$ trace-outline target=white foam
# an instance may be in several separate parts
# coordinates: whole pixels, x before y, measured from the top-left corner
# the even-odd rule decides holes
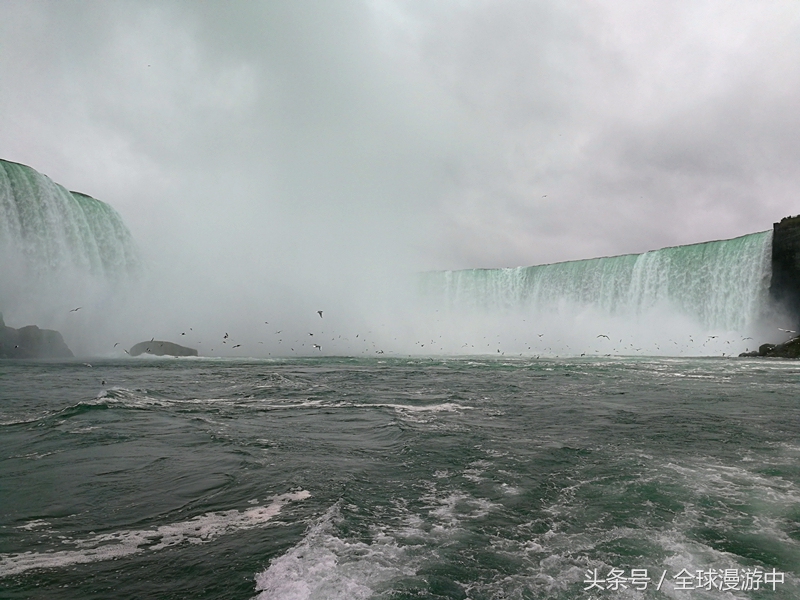
[[[207,513],[185,521],[143,530],[126,530],[98,535],[82,540],[65,539],[62,543],[75,545],[78,549],[47,552],[27,552],[16,554],[0,554],[0,577],[18,574],[33,569],[54,568],[119,558],[147,551],[156,551],[185,542],[196,544],[205,543],[223,535],[264,525],[277,515],[286,503],[305,499],[311,496],[307,490],[274,497],[269,505],[250,508],[243,511],[233,510]]]
[[[36,528],[43,527],[49,525],[49,522],[42,519],[36,519],[29,522],[23,525],[16,527],[17,529],[28,530],[32,530]]]
[[[391,535],[378,534],[371,543],[344,540],[336,536],[334,522],[340,518],[339,504],[332,507],[311,527],[301,542],[283,555],[273,560],[266,570],[256,575],[257,600],[359,600],[368,598],[385,587],[388,582],[399,577],[412,576],[416,573],[417,567],[413,546],[399,546]]]

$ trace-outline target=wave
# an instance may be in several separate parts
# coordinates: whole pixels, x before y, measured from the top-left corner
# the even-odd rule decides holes
[[[16,554],[0,554],[0,577],[6,577],[37,569],[60,568],[73,565],[121,558],[140,553],[157,551],[184,543],[200,544],[209,542],[220,536],[265,525],[281,512],[282,508],[289,502],[304,500],[312,495],[307,491],[302,491],[275,496],[268,506],[257,506],[242,511],[234,510],[206,513],[185,521],[159,526],[151,529],[125,530],[102,534],[79,540],[64,540],[64,544],[74,545],[78,549],[47,552],[28,552]]]

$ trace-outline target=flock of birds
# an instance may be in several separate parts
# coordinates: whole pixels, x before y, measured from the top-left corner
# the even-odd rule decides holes
[[[688,342],[672,339],[666,340],[674,346],[662,347],[657,341],[648,346],[641,346],[620,338],[618,342],[605,332],[595,335],[600,346],[580,352],[557,340],[548,343],[546,333],[537,333],[534,344],[515,337],[511,344],[502,344],[498,333],[494,345],[487,335],[476,343],[464,342],[457,351],[446,343],[443,335],[429,339],[417,340],[414,344],[419,354],[442,353],[458,353],[491,354],[506,356],[505,347],[514,354],[536,356],[601,356],[605,357],[631,355],[664,354],[671,348],[670,355],[681,355],[699,348],[712,349],[708,344],[714,344],[713,349],[726,349],[721,356],[734,356],[740,349],[736,345],[754,338],[748,337],[721,339],[719,335],[688,336]],[[309,331],[306,336],[286,336],[283,329],[276,329],[268,341],[258,341],[257,345],[265,345],[275,351],[276,356],[322,353],[324,331]],[[355,353],[383,355],[387,352],[367,336],[357,333],[353,339],[334,334],[330,339],[333,350],[330,354],[351,354]],[[245,343],[236,343],[226,331],[218,343],[207,344],[210,353],[227,352],[245,347]],[[797,331],[781,328],[777,329],[784,334],[796,335]],[[324,310],[316,310],[316,315],[323,320]],[[191,344],[203,345],[203,340],[194,339]],[[263,348],[250,355],[264,355]],[[79,306],[68,312],[77,312],[84,307]],[[408,352],[390,352],[390,354],[404,355]],[[187,337],[187,331],[182,331],[179,336]],[[264,321],[264,325],[269,325],[270,321]],[[121,344],[116,342],[113,349]],[[195,332],[191,326],[189,332]]]

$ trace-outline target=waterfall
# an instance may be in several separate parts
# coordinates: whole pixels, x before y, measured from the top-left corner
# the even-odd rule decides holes
[[[32,324],[61,332],[72,350],[86,353],[111,324],[125,321],[121,312],[142,271],[140,255],[131,235],[118,213],[108,204],[81,193],[69,191],[46,176],[24,165],[0,160],[0,309],[9,324],[16,327]]]
[[[708,330],[745,331],[761,317],[766,307],[771,274],[771,254],[772,230],[731,239],[666,248],[635,255],[626,255],[517,268],[464,270],[425,273],[421,281],[423,296],[452,310],[491,313],[547,314],[564,309],[574,310],[588,308],[611,317],[637,318],[660,307],[684,315]]]
[[[0,160],[0,247],[7,261],[15,260],[17,269],[25,272],[26,278],[40,279],[67,272],[90,275],[100,280],[117,280],[135,272],[139,266],[138,254],[131,236],[118,213],[107,204],[84,194],[68,191],[45,176],[24,165]]]

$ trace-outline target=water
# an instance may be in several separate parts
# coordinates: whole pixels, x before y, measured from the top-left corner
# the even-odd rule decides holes
[[[763,316],[767,307],[771,270],[772,230],[727,240],[666,248],[637,255],[625,255],[509,269],[492,269],[434,272],[425,274],[422,281],[423,292],[430,298],[452,309],[475,309],[492,313],[517,310],[532,314],[555,311],[567,305],[567,311],[573,314],[582,307],[590,306],[609,316],[623,315],[627,318],[644,315],[655,309],[666,309],[695,320],[697,325],[707,330],[719,329],[745,332]]]
[[[800,594],[800,411],[797,405],[800,363],[780,360],[668,358],[517,359],[467,358],[360,359],[334,358],[280,360],[160,359],[0,363],[0,598],[264,598],[379,599],[444,598],[797,598]],[[755,591],[677,590],[681,568],[690,572],[732,569],[784,573],[784,582]],[[585,591],[588,571],[605,577],[611,569],[648,569],[649,588]],[[666,570],[661,590],[653,589]]]

